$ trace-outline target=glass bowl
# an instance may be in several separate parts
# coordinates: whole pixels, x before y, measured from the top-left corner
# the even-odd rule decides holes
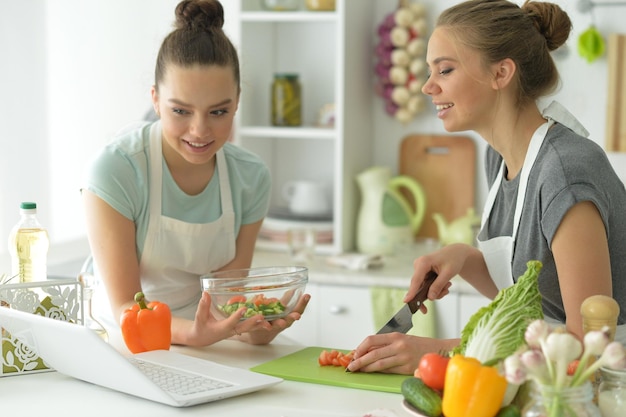
[[[211,313],[218,319],[228,317],[242,307],[247,308],[242,320],[260,313],[264,315],[266,320],[272,320],[283,317],[291,312],[304,292],[308,279],[308,268],[299,266],[273,266],[215,272],[201,276],[202,289],[211,295]]]

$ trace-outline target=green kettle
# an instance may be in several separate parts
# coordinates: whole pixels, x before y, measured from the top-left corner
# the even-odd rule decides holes
[[[433,213],[433,219],[437,225],[439,240],[443,246],[454,243],[463,243],[472,246],[476,246],[476,237],[481,225],[481,219],[475,212],[474,208],[470,206],[464,216],[457,218],[449,223],[441,213]]]
[[[397,245],[406,245],[412,243],[423,222],[426,204],[426,198],[423,189],[418,182],[411,177],[403,175],[392,177],[390,168],[379,166],[374,166],[357,175],[356,180],[361,193],[361,203],[357,218],[357,236],[356,243],[357,249],[360,253],[387,255],[392,254]],[[406,190],[413,200],[415,209],[409,202],[400,190]]]

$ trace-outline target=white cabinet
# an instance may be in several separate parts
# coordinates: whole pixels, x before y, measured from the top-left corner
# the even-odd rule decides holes
[[[434,302],[434,313],[436,316],[436,321],[437,337],[443,339],[458,338],[459,336],[458,316],[459,308],[459,295],[456,293],[450,293],[445,297]]]
[[[367,336],[373,334],[378,330],[374,325],[370,288],[366,286],[340,285],[309,283],[307,287],[307,293],[311,294],[311,299],[302,319],[285,331],[284,335],[306,346],[319,346],[328,348],[347,349],[353,349]],[[490,300],[479,294],[453,292],[442,299],[436,301],[434,311],[436,318],[437,337],[446,339],[451,338],[459,338],[461,331],[471,316],[480,308],[489,304]]]
[[[294,341],[305,346],[321,346],[319,342],[319,330],[320,326],[319,321],[319,311],[320,307],[319,298],[319,285],[314,283],[308,282],[306,289],[306,293],[310,294],[311,298],[304,313],[300,319],[292,324],[292,326],[282,332],[281,335],[287,336]]]
[[[229,34],[239,50],[242,79],[242,90],[235,134],[235,143],[261,156],[270,168],[273,181],[272,206],[285,206],[281,192],[283,186],[287,181],[297,179],[319,181],[328,184],[333,203],[333,242],[317,246],[320,253],[335,253],[354,249],[355,225],[359,195],[354,176],[371,165],[373,144],[371,120],[372,64],[372,49],[367,46],[372,38],[373,16],[373,2],[346,0],[336,0],[336,11],[325,12],[301,10],[290,12],[272,12],[263,10],[258,0],[237,0],[235,33]],[[280,72],[298,73],[302,89],[302,127],[271,127],[270,88],[274,74]],[[318,112],[323,106],[332,103],[335,107],[335,122],[333,127],[317,127]]]
[[[342,349],[354,349],[366,337],[375,333],[370,292],[368,287],[342,286],[327,285],[319,287],[319,295],[320,307],[318,315],[319,325],[319,342],[324,346]]]
[[[353,349],[366,337],[375,332],[372,312],[370,291],[368,287],[356,286],[316,284],[308,283],[306,292],[312,295],[308,307],[301,319],[283,333],[304,345],[348,350]]]
[[[492,301],[478,293],[472,294],[462,293],[464,294],[460,294],[459,299],[458,333],[460,336],[460,332],[466,324],[472,315],[476,312],[482,307],[487,305]]]

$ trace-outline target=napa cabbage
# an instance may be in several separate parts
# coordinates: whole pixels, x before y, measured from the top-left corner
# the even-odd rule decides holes
[[[538,276],[543,264],[539,261],[528,261],[526,271],[513,286],[501,290],[490,304],[483,307],[473,314],[461,332],[461,343],[452,352],[476,358],[483,363],[492,363],[502,360],[516,351],[524,342],[524,334],[529,323],[537,319],[543,319],[542,299],[538,286]]]

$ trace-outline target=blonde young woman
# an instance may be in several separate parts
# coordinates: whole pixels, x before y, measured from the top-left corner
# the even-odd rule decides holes
[[[621,308],[617,338],[626,341],[626,191],[599,145],[588,139],[586,130],[557,102],[541,110],[536,101],[556,89],[560,77],[550,53],[565,43],[571,31],[571,23],[566,13],[555,4],[528,0],[521,6],[505,0],[472,0],[453,6],[442,13],[429,41],[427,59],[430,75],[422,91],[430,96],[447,131],[456,132],[473,130],[488,143],[485,164],[490,190],[484,208],[482,228],[478,236],[478,248],[460,244],[453,244],[415,260],[413,276],[406,299],[412,298],[429,270],[439,273],[429,292],[429,299],[439,299],[447,293],[452,276],[460,275],[486,297],[493,298],[500,289],[510,286],[525,272],[527,260],[539,260],[544,264],[538,279],[546,320],[564,323],[569,331],[582,338],[581,302],[591,295],[600,294],[615,297]],[[357,348],[350,370],[412,374],[423,353],[453,348],[459,339],[442,340],[395,334],[369,336]]]

